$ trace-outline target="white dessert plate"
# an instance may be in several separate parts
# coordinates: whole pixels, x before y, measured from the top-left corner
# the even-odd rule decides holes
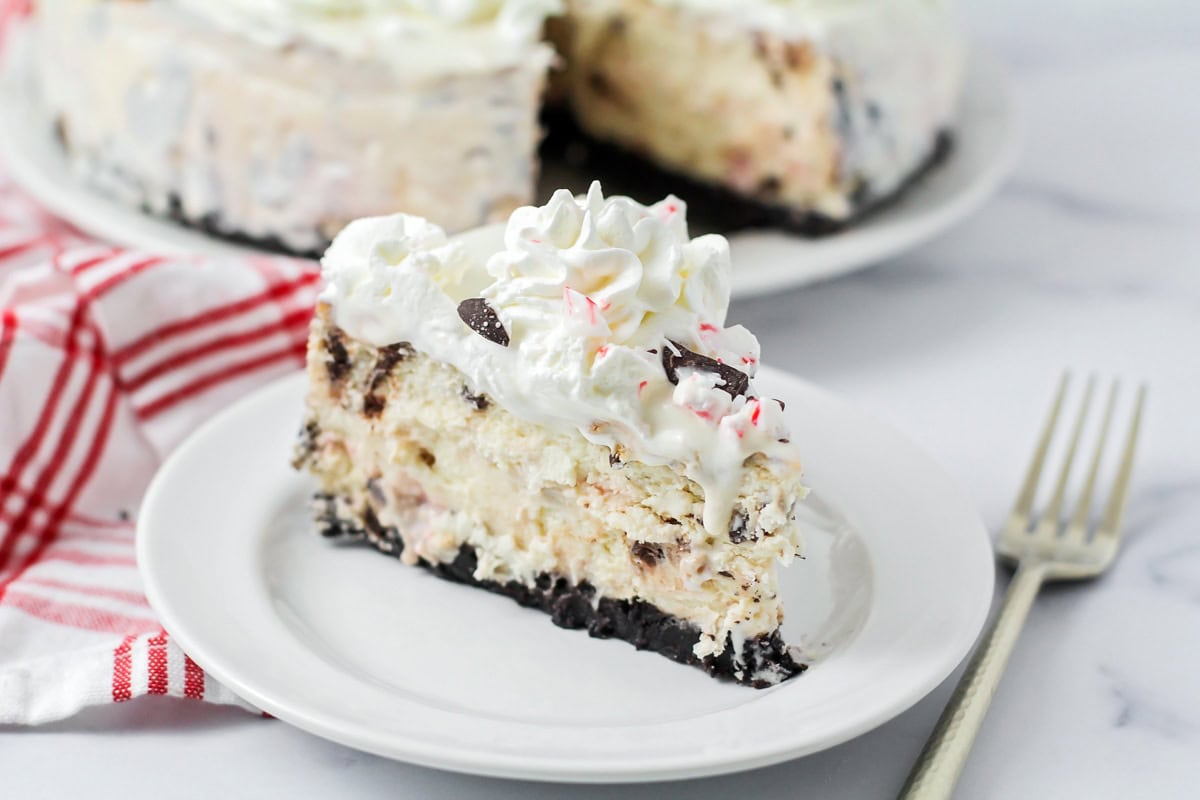
[[[1003,70],[994,60],[976,55],[970,63],[962,112],[954,134],[954,145],[946,159],[893,202],[846,231],[815,240],[775,231],[751,231],[730,236],[737,273],[732,295],[746,297],[807,284],[877,264],[926,242],[980,207],[1010,171],[1018,151],[1019,127],[1014,100]],[[72,173],[38,99],[28,65],[27,31],[14,30],[0,77],[0,157],[13,179],[50,210],[92,235],[122,245],[165,253],[210,252],[223,254],[261,251],[138,212],[80,184]],[[576,190],[585,190],[591,178],[562,163],[546,163],[547,179]]]
[[[301,729],[364,751],[447,770],[540,780],[611,782],[683,778],[750,769],[814,752],[860,735],[909,708],[946,678],[967,652],[985,620],[992,596],[994,569],[988,535],[970,501],[928,456],[898,433],[806,382],[765,368],[756,382],[762,394],[786,399],[788,420],[805,456],[812,494],[804,513],[809,553],[784,571],[785,637],[809,659],[810,670],[774,688],[758,690],[727,683],[621,641],[592,639],[583,631],[557,629],[546,615],[484,591],[447,582],[367,548],[322,539],[307,509],[313,483],[287,466],[301,416],[306,380],[299,373],[248,397],[206,425],[170,456],[148,490],[138,525],[138,558],[150,602],[168,631],[200,665],[246,700]]]

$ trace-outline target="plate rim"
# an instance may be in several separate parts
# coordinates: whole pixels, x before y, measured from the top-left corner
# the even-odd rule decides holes
[[[986,127],[993,140],[985,158],[973,167],[952,193],[910,219],[896,218],[905,209],[919,209],[926,183],[936,180],[964,158],[962,142],[956,142],[943,163],[872,215],[842,232],[815,239],[791,236],[782,231],[767,229],[733,233],[729,236],[735,264],[752,264],[737,270],[731,297],[741,300],[818,283],[878,265],[922,245],[977,211],[1014,169],[1024,137],[1023,119],[1007,71],[999,60],[973,47],[968,55],[963,98],[956,130]],[[72,176],[60,150],[31,129],[30,117],[48,138],[51,129],[32,93],[30,68],[31,24],[18,24],[10,32],[9,45],[0,61],[0,158],[7,166],[11,179],[46,208],[92,237],[135,249],[172,255],[199,252],[222,256],[277,255],[269,251],[225,239],[140,212],[87,187]],[[782,245],[794,250],[781,268],[779,258],[738,255],[763,235],[780,237]],[[796,267],[796,261],[807,262],[803,270]]]
[[[818,386],[786,372],[765,367],[764,371],[800,384],[849,411],[886,429],[912,453],[919,455],[963,508],[969,508],[976,528],[973,536],[980,582],[974,585],[974,604],[969,623],[962,625],[949,657],[912,686],[835,733],[809,742],[764,748],[757,754],[724,761],[713,759],[711,753],[681,758],[659,766],[636,765],[631,769],[615,769],[611,762],[584,756],[567,760],[534,754],[472,753],[467,756],[440,745],[406,740],[401,747],[386,746],[357,727],[337,723],[266,692],[241,677],[236,669],[197,645],[169,598],[171,591],[158,584],[150,545],[156,535],[147,531],[153,524],[164,488],[172,478],[175,465],[183,462],[214,432],[277,394],[283,397],[299,393],[306,382],[304,372],[296,372],[257,389],[204,423],[163,462],[146,492],[138,518],[136,542],[137,560],[148,600],[163,626],[204,670],[244,700],[305,731],[364,752],[429,767],[484,776],[544,781],[609,783],[652,782],[719,775],[767,766],[824,750],[857,737],[895,718],[932,692],[959,666],[975,643],[991,609],[995,575],[993,551],[988,531],[974,504],[960,486],[929,454],[892,426]],[[633,727],[653,727],[654,722]]]

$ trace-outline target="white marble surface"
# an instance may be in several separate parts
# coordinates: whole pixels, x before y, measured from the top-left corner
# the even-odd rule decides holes
[[[854,278],[736,306],[733,316],[760,332],[768,358],[851,398],[910,433],[956,474],[994,528],[1004,516],[1054,380],[1063,366],[1150,381],[1150,407],[1129,515],[1127,547],[1115,570],[1098,584],[1053,589],[1039,600],[960,787],[963,798],[1186,798],[1200,793],[1200,309],[1200,7],[1184,0],[1131,4],[1096,0],[980,0],[966,10],[975,39],[1010,63],[1027,116],[1027,146],[1013,182],[982,213],[927,247]],[[703,781],[640,787],[568,787],[507,782],[444,774],[364,755],[239,711],[154,699],[99,710],[34,731],[0,730],[0,797],[93,797],[350,796],[502,798],[601,797],[816,797],[845,800],[893,797],[951,689],[949,683],[906,714],[866,736],[825,753],[757,772]]]

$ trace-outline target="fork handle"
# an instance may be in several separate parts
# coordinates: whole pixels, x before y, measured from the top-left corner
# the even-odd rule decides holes
[[[1046,575],[1044,565],[1022,563],[1016,572],[997,616],[977,649],[915,765],[900,795],[900,800],[943,800],[950,798],[990,705],[1030,609]]]

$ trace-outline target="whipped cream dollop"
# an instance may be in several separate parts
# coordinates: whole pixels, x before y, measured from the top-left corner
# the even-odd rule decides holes
[[[321,299],[331,305],[334,323],[354,337],[378,346],[402,342],[465,373],[475,393],[485,393],[517,418],[580,433],[591,442],[611,447],[623,459],[655,464],[678,464],[704,489],[704,526],[715,535],[727,531],[746,458],[759,452],[794,467],[798,462],[784,423],[782,402],[757,396],[751,381],[759,364],[759,343],[742,325],[726,327],[731,268],[727,239],[716,234],[689,238],[685,204],[673,195],[649,207],[622,196],[606,198],[594,182],[584,199],[560,189],[545,206],[518,208],[505,226],[493,226],[449,239],[437,225],[404,214],[355,220],[334,240],[321,263],[327,285]]]
[[[213,24],[267,46],[282,47],[302,42],[330,49],[347,58],[388,62],[408,74],[418,75],[428,72],[474,72],[514,65],[532,57],[548,62],[551,50],[540,42],[542,25],[547,17],[562,12],[562,0],[172,0],[175,4]]]

